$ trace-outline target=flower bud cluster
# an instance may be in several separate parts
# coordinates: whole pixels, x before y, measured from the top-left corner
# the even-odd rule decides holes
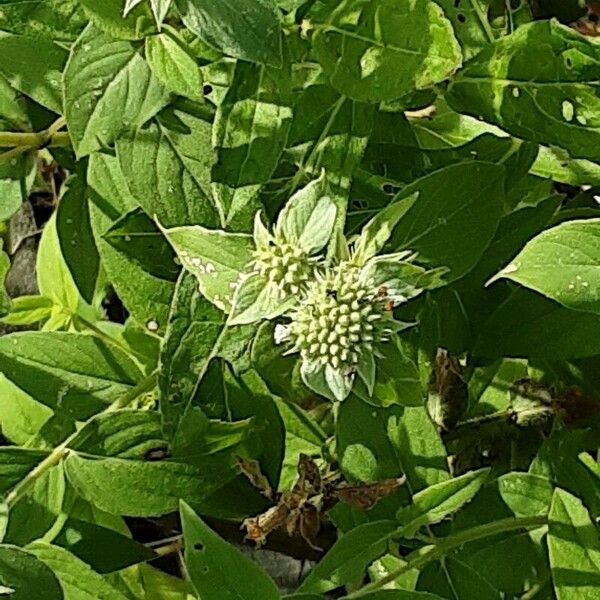
[[[324,366],[329,365],[335,369],[348,373],[354,372],[364,353],[373,351],[374,344],[387,340],[390,332],[384,325],[390,314],[386,309],[388,299],[385,290],[373,290],[373,285],[361,280],[360,269],[348,263],[341,263],[338,267],[316,275],[316,279],[310,284],[304,297],[291,315],[291,323],[289,327],[289,339],[294,346],[291,352],[300,352],[303,361]]]
[[[269,283],[277,288],[282,299],[291,294],[295,295],[305,288],[315,275],[315,265],[318,259],[309,257],[306,252],[296,246],[283,242],[284,243],[271,244],[268,249],[258,249],[253,253],[254,261],[253,265],[254,271],[265,277]]]

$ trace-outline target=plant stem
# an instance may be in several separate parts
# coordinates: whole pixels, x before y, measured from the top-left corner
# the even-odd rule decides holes
[[[70,451],[70,446],[80,433],[79,429],[70,435],[64,442],[52,450],[49,455],[31,470],[6,496],[4,502],[9,509],[19,502],[26,493],[35,483],[39,479],[51,469],[61,463],[68,455]],[[156,385],[157,377],[157,372],[154,372],[125,393],[124,395],[107,408],[104,412],[112,412],[126,407],[139,396],[151,390]]]
[[[68,133],[59,131],[66,125],[65,119],[61,116],[45,130],[38,132],[0,132],[0,148],[11,148],[0,155],[0,162],[5,162],[31,150],[39,149],[45,147],[65,147],[70,145],[70,138]]]
[[[135,386],[129,390],[122,396],[110,405],[104,412],[112,412],[126,408],[128,406],[136,399],[140,396],[153,390],[157,383],[158,377],[158,371],[155,371],[149,375]]]
[[[425,546],[409,555],[406,564],[380,579],[345,597],[347,599],[358,598],[385,586],[412,569],[420,569],[428,563],[442,558],[453,550],[467,543],[502,533],[519,529],[537,528],[547,524],[547,516],[535,516],[531,517],[517,517],[505,519],[464,530],[441,540],[437,544]]]

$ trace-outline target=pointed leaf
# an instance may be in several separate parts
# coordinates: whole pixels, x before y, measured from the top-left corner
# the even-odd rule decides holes
[[[185,544],[185,559],[188,573],[197,592],[203,600],[219,600],[228,595],[240,600],[280,600],[281,596],[275,584],[261,568],[238,550],[223,540],[204,523],[185,502],[182,502],[180,508]]]

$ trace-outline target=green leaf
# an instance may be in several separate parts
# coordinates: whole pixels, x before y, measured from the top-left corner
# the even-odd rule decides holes
[[[94,165],[94,171],[104,169],[103,180],[97,180],[94,172],[94,185],[101,187],[104,193],[111,193],[110,198],[103,198],[93,193],[90,198],[90,209],[92,228],[103,266],[110,281],[127,309],[138,322],[154,333],[160,333],[164,331],[174,290],[173,282],[158,278],[145,270],[137,260],[112,246],[104,236],[117,219],[136,206],[129,193],[121,193],[127,189],[124,177],[114,157],[105,157],[97,161],[93,155],[90,165]],[[134,204],[125,208],[120,204],[124,201]]]
[[[74,45],[64,75],[65,115],[73,145],[79,157],[85,156],[112,143],[122,135],[136,130],[168,103],[168,95],[163,87],[154,77],[138,49],[128,42],[115,40],[92,26],[88,26]]]
[[[13,546],[0,545],[0,588],[2,595],[7,594],[11,600],[30,600],[39,596],[43,589],[44,598],[50,600],[63,600],[63,592],[55,573],[32,553]]]
[[[282,31],[277,12],[272,2],[265,0],[222,0],[218,3],[207,0],[177,0],[176,4],[181,14],[186,27],[206,43],[231,56],[253,62],[280,67],[282,63]]]
[[[274,582],[257,565],[235,548],[224,541],[201,520],[186,503],[182,501],[180,509],[185,543],[185,558],[187,570],[197,592],[204,600],[221,600],[224,594],[243,600],[279,600],[281,596]]]
[[[66,324],[70,323],[73,316],[77,313],[80,306],[80,296],[72,276],[66,264],[61,251],[56,222],[56,216],[53,216],[46,225],[43,232],[37,257],[36,266],[38,285],[41,294],[53,302],[52,314],[53,318],[62,318]]]
[[[313,47],[319,61],[334,88],[351,98],[361,101],[376,102],[395,99],[414,91],[427,88],[449,77],[461,66],[462,60],[460,48],[454,36],[452,27],[437,4],[427,1],[418,5],[408,0],[382,0],[376,4],[366,3],[362,0],[345,0],[340,4],[330,2],[327,7],[327,14],[319,19],[313,39]]]
[[[168,114],[163,113],[160,118],[130,136],[118,140],[116,146],[119,166],[129,192],[151,218],[157,217],[165,226],[192,225],[219,226],[223,221],[222,209],[213,198],[210,187],[210,168],[214,159],[210,141],[211,131],[210,123],[181,111],[175,111]]]
[[[53,540],[53,544],[63,548],[90,566],[97,572],[103,574],[121,570],[131,565],[150,560],[156,556],[154,552],[142,544],[111,529],[77,519],[68,518],[60,532]]]
[[[358,526],[342,536],[311,571],[298,589],[301,593],[325,593],[351,583],[360,579],[371,563],[387,552],[391,537],[398,531],[398,524],[394,521],[376,521]]]
[[[86,598],[100,598],[104,600],[127,600],[127,597],[110,585],[102,576],[95,572],[85,563],[64,549],[41,541],[36,541],[28,546],[28,550],[53,571],[60,584],[66,600],[82,600]]]
[[[452,24],[455,34],[461,45],[465,59],[469,59],[476,55],[495,38],[492,28],[488,20],[488,9],[490,1],[471,0],[467,2],[457,2],[453,0],[435,0]]]
[[[134,7],[129,11],[122,0],[104,0],[99,3],[92,0],[79,0],[90,20],[98,27],[113,37],[128,40],[135,40],[143,38],[154,30],[154,20],[146,3]]]
[[[0,426],[4,437],[15,444],[23,445],[38,432],[41,428],[51,417],[53,413],[51,409],[33,399],[19,388],[3,375],[0,378]]]
[[[476,471],[472,471],[458,477],[437,483],[422,490],[413,496],[412,503],[409,507],[401,508],[396,515],[402,527],[401,532],[402,537],[412,538],[423,526],[435,524],[456,512],[466,504],[471,501],[481,488],[488,476],[490,469],[483,469]]]
[[[402,472],[406,475],[408,484],[413,493],[433,485],[449,480],[448,465],[445,447],[435,426],[424,407],[411,407],[405,409],[401,417],[392,419],[388,423],[388,432],[389,438],[395,449]]]
[[[558,600],[594,599],[600,584],[600,543],[597,530],[584,506],[579,499],[565,491],[557,488],[554,493],[549,515],[548,548],[554,588]]]
[[[569,221],[544,232],[532,239],[512,262],[495,276],[494,280],[501,277],[509,279],[536,291],[571,309],[600,313],[600,219]]]
[[[116,221],[106,232],[103,237],[111,246],[135,261],[146,272],[158,278],[174,282],[178,277],[181,269],[175,262],[176,258],[175,253],[162,234],[155,223],[147,214],[140,209],[135,209]]]
[[[227,356],[232,360],[248,351],[248,345],[254,334],[254,328],[242,327],[227,328],[224,314],[216,308],[198,293],[196,281],[190,274],[183,274],[178,282],[161,351],[161,369],[159,377],[160,399],[164,433],[174,443],[173,452],[178,453],[177,445],[185,441],[181,439],[179,429],[187,411],[199,391],[199,386],[208,372],[210,363],[218,357]],[[208,411],[209,416],[220,418],[231,417],[232,405],[230,402],[226,413]],[[254,415],[250,414],[237,415],[236,418],[243,419]],[[218,401],[212,398],[211,404],[218,405]],[[255,400],[255,409],[260,404]],[[223,387],[222,381],[218,386]]]
[[[232,307],[230,325],[240,325],[253,323],[265,319],[273,319],[281,315],[293,305],[296,299],[292,298],[282,299],[278,288],[268,284],[268,280],[257,273],[251,273],[243,277],[236,289],[232,301]]]
[[[17,89],[33,99],[40,104],[56,113],[62,113],[62,102],[61,75],[67,61],[68,53],[64,48],[48,40],[40,39],[35,40],[28,37],[2,32],[0,36],[0,52],[5,58],[0,66],[0,73]]]
[[[252,253],[254,246],[251,236],[246,234],[230,233],[224,231],[207,229],[200,226],[189,226],[163,229],[163,232],[175,250],[183,267],[197,278],[201,293],[210,301],[223,311],[228,312],[231,308],[233,289],[248,265],[252,259]]]
[[[140,379],[141,375],[135,363],[121,350],[89,335],[55,332],[29,332],[13,334],[0,338],[0,369],[6,377],[38,401],[53,408],[58,409],[77,420],[85,420],[127,391]]]
[[[41,37],[60,42],[73,42],[88,22],[78,0],[39,0],[34,3],[20,0],[9,3],[3,2],[0,18],[0,29],[11,32],[25,35],[30,38]]]
[[[237,473],[234,466],[221,458],[211,459],[207,458],[202,461],[202,466],[195,466],[179,462],[168,461],[150,462],[118,458],[87,458],[72,451],[64,464],[65,472],[71,484],[82,497],[102,510],[116,515],[146,517],[163,515],[176,510],[180,497],[194,504],[207,497]]]
[[[88,190],[86,182],[79,177],[75,176],[67,181],[65,191],[62,195],[58,207],[56,221],[56,227],[60,243],[62,254],[79,292],[88,304],[92,304],[100,269],[100,258],[94,240],[90,220],[88,197]]]
[[[431,267],[445,267],[449,270],[445,279],[449,281],[459,278],[474,266],[488,245],[498,226],[503,208],[503,180],[505,173],[503,167],[484,162],[472,161],[446,167],[414,182],[403,190],[399,201],[410,205],[393,232],[390,244],[394,250],[406,249],[418,253],[417,261]],[[471,233],[467,236],[463,235],[466,227]]]
[[[36,172],[35,168],[34,153],[30,152],[26,152],[21,156],[15,158],[0,165],[0,220],[5,221],[9,219],[18,211],[22,204],[27,198],[33,185]]]
[[[422,574],[419,578],[418,586],[440,594],[439,598],[477,598],[477,600],[501,600],[503,596],[490,583],[479,569],[471,566],[449,555],[444,561],[441,569],[439,565],[432,565],[423,570]]]
[[[452,82],[447,99],[455,110],[479,117],[490,123],[496,124],[515,136],[548,145],[556,145],[564,148],[575,158],[600,159],[597,140],[598,112],[600,105],[597,94],[600,69],[597,64],[600,51],[596,45],[570,28],[553,21],[538,21],[518,28],[515,32],[483,50]]]
[[[71,449],[83,452],[88,455],[133,459],[145,458],[150,451],[167,448],[167,444],[161,433],[161,422],[160,415],[155,412],[143,410],[123,409],[124,410],[106,412],[98,414],[83,426],[69,445]]]
[[[158,27],[160,28],[164,20],[165,19],[173,1],[174,0],[150,0],[151,8],[156,21]]]
[[[337,209],[333,201],[327,194],[327,189],[323,177],[318,180],[314,180],[293,195],[286,204],[280,213],[276,228],[276,233],[281,232],[288,243],[299,246],[308,254],[313,254],[323,249],[330,239],[337,213]]]
[[[553,487],[550,481],[543,477],[529,473],[523,473],[513,472],[502,476],[498,480],[498,486],[500,494],[503,500],[516,516],[531,516],[547,514],[549,509],[552,497]]]
[[[415,192],[414,196],[405,198],[403,202],[399,202],[393,203],[383,209],[365,225],[354,247],[356,260],[363,264],[378,254],[385,246],[392,234],[394,229],[400,220],[404,215],[413,205],[418,200],[419,192]]]
[[[428,592],[401,590],[381,590],[365,594],[362,596],[363,600],[443,600],[442,597]]]
[[[482,328],[474,348],[475,355],[493,357],[502,356],[540,358],[556,360],[594,356],[600,353],[600,325],[597,314],[571,310],[526,289],[517,289],[493,313]]]
[[[13,447],[2,447],[0,450],[0,472],[2,476],[0,480],[0,494],[4,495],[7,492],[26,476],[33,467],[44,459],[47,455],[46,451],[28,449]]]
[[[202,90],[202,79],[200,70],[198,65],[184,45],[182,41],[167,34],[163,33],[146,38],[145,47],[147,61],[154,75],[173,93],[193,99],[199,100],[203,97]]]
[[[215,190],[225,211],[227,225],[233,221],[247,228],[251,223],[255,213],[260,207],[255,198],[261,186],[271,179],[285,146],[292,121],[292,105],[290,68],[288,64],[280,69],[238,61],[235,66],[231,83],[216,112],[213,127],[213,142],[217,155],[212,171]]]
[[[336,432],[337,455],[342,467],[342,471],[350,481],[360,480],[374,482],[401,476],[402,470],[398,462],[395,450],[386,434],[388,420],[400,415],[402,411],[401,407],[394,406],[387,408],[376,407],[363,401],[352,393],[346,400],[339,405]],[[349,466],[353,472],[345,471],[344,466]],[[359,422],[361,427],[356,427]]]

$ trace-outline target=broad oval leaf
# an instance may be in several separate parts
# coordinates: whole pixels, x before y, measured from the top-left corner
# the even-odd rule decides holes
[[[141,379],[141,374],[135,363],[121,350],[91,335],[57,332],[27,332],[5,336],[0,339],[0,369],[6,377],[40,402],[78,420],[85,420],[121,396]]]
[[[81,496],[100,509],[113,514],[127,516],[159,516],[176,510],[179,500],[183,498],[192,503],[201,501],[237,474],[237,469],[225,459],[206,457],[201,467],[194,466],[180,462],[131,460],[119,458],[89,458],[72,452],[65,461],[65,471],[70,482]]]
[[[202,98],[202,78],[199,66],[180,40],[174,38],[170,35],[162,33],[146,38],[146,57],[154,75],[169,89],[175,93],[189,98],[198,100]]]
[[[317,23],[313,41],[314,50],[319,61],[334,87],[342,93],[358,101],[375,102],[395,99],[419,89],[425,89],[449,77],[462,63],[461,51],[453,33],[452,27],[437,4],[428,0],[381,0],[374,2],[367,0],[345,0],[341,3],[329,2],[323,10],[326,14],[318,17],[321,22]]]
[[[116,40],[89,25],[74,45],[64,74],[65,115],[74,147],[79,157],[85,156],[114,142],[119,136],[136,130],[167,104],[169,96],[164,87],[156,80],[138,49],[128,42]]]
[[[245,60],[279,67],[282,63],[282,34],[281,25],[274,4],[268,0],[220,0],[216,2],[212,0],[177,0],[177,6],[187,27],[203,41],[231,56]]]
[[[598,95],[600,75],[600,48],[593,42],[555,21],[538,21],[519,27],[514,33],[497,41],[471,60],[451,84],[447,99],[455,110],[475,116],[504,128],[513,135],[544,144],[564,147],[574,158],[600,159],[598,126],[600,106]]]
[[[501,497],[510,509],[518,516],[531,516],[547,514],[549,509],[552,497],[553,487],[551,482],[547,478],[529,473],[513,472],[502,476],[498,480],[498,487]]]
[[[506,278],[532,289],[571,309],[600,313],[600,219],[568,221],[542,233],[530,241],[515,259],[493,278]]]

